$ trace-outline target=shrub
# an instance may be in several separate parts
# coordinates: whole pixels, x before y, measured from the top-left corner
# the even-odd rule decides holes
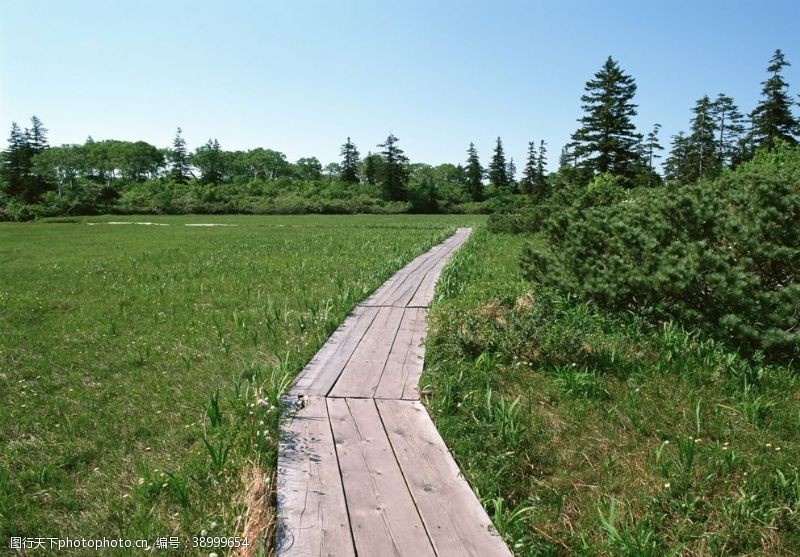
[[[761,153],[752,161],[714,181],[640,191],[619,197],[609,183],[597,183],[567,208],[554,212],[541,227],[552,249],[531,245],[525,249],[522,260],[523,272],[530,279],[591,300],[608,309],[634,312],[656,319],[674,317],[689,326],[701,328],[716,337],[749,351],[762,351],[771,357],[785,360],[800,357],[800,284],[796,273],[800,266],[800,148],[783,147],[771,153]],[[604,205],[586,202],[601,192]]]

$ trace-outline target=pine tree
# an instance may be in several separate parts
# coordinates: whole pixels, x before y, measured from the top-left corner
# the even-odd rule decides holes
[[[13,121],[9,141],[9,146],[2,154],[2,174],[6,184],[5,188],[7,194],[20,200],[25,203],[36,203],[41,195],[50,188],[45,176],[38,174],[35,169],[34,162],[34,157],[50,148],[46,136],[47,130],[39,118],[34,115],[31,119],[32,128],[23,130]]]
[[[795,134],[800,133],[800,125],[790,109],[793,103],[788,91],[788,84],[781,74],[783,68],[790,65],[786,60],[781,50],[777,49],[770,61],[767,71],[771,73],[770,77],[762,83],[762,99],[751,114],[752,126],[751,141],[757,147],[773,148],[778,140],[786,141],[792,144],[797,144]]]
[[[47,130],[39,118],[35,115],[31,117],[31,129],[26,131],[28,146],[33,156],[44,151],[49,147],[46,137]]]
[[[518,184],[516,180],[516,166],[512,158],[510,158],[508,163],[506,172],[511,192],[515,194],[519,193],[519,189]]]
[[[546,172],[545,166],[546,168],[547,155],[546,144],[544,140],[540,140],[538,151],[538,155],[536,159],[536,170],[534,178],[533,190],[536,197],[541,198],[545,197],[548,192],[548,188]]]
[[[718,135],[716,146],[716,153],[720,167],[732,165],[740,158],[740,146],[744,131],[743,118],[732,98],[720,92],[713,102],[711,108],[711,113]]]
[[[202,147],[198,148],[194,156],[195,165],[201,170],[200,184],[206,184],[218,185],[223,182],[224,174],[224,160],[220,145],[217,139],[210,140]]]
[[[10,135],[8,141],[8,147],[2,154],[2,172],[4,180],[6,184],[6,193],[13,197],[22,198],[27,196],[26,185],[31,166],[29,153],[25,135],[16,122],[12,122]]]
[[[663,146],[659,143],[658,134],[662,126],[660,123],[655,123],[652,130],[647,134],[646,139],[643,145],[647,159],[648,169],[651,175],[655,172],[653,166],[654,160],[662,157],[655,152],[664,150]],[[650,185],[650,179],[648,176],[648,185]]]
[[[383,150],[381,153],[381,157],[383,164],[383,170],[382,183],[384,199],[392,201],[403,201],[407,200],[407,192],[406,188],[407,176],[406,166],[408,159],[397,145],[398,138],[390,133],[385,142],[379,145]]]
[[[173,143],[173,147],[168,156],[171,164],[171,169],[170,176],[173,182],[180,184],[185,184],[191,175],[189,167],[189,157],[186,146],[186,143],[182,136],[182,130],[178,126]]]
[[[473,201],[478,202],[484,200],[483,189],[483,178],[484,172],[479,160],[478,154],[473,142],[470,144],[467,152],[468,156],[466,170],[466,181],[467,189]]]
[[[695,167],[691,165],[690,158],[690,142],[688,137],[682,131],[672,137],[670,153],[665,162],[664,167],[665,177],[667,180],[685,183],[690,181],[689,177],[691,172]]]
[[[582,125],[571,137],[577,143],[574,153],[576,157],[583,159],[583,165],[598,173],[610,172],[622,176],[631,176],[639,159],[635,152],[637,135],[631,118],[637,114],[637,105],[631,103],[637,89],[634,79],[622,71],[616,61],[609,56],[602,69],[594,75],[594,79],[587,82],[585,88],[586,93],[581,98],[585,114],[579,121]]]
[[[498,137],[493,156],[488,168],[488,176],[490,182],[500,189],[506,189],[509,185],[509,181],[507,171],[507,166],[501,139],[502,138]]]
[[[373,155],[370,150],[364,160],[364,175],[366,183],[370,185],[375,185],[377,180],[377,174],[376,155]]]
[[[342,181],[353,184],[358,183],[359,179],[358,173],[359,159],[359,153],[356,147],[351,141],[349,136],[346,143],[342,145],[340,153],[342,157],[342,162],[340,176]]]
[[[534,185],[538,169],[537,152],[535,141],[529,141],[528,147],[526,163],[523,169],[522,177],[520,183],[521,192],[529,195],[533,193],[534,189]]]
[[[696,115],[692,118],[689,139],[689,164],[695,168],[687,172],[689,181],[694,181],[704,178],[714,177],[719,174],[721,168],[717,154],[716,135],[716,128],[712,111],[712,104],[708,96],[703,96],[696,104],[692,111]]]

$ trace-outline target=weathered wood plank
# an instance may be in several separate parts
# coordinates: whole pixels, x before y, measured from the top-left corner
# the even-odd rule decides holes
[[[422,371],[424,360],[424,349],[423,342],[426,332],[426,310],[422,308],[407,308],[385,366],[379,385],[374,394],[375,398],[384,398],[397,399],[406,398],[419,399],[417,384]]]
[[[457,233],[449,239],[440,257],[434,266],[429,269],[421,280],[419,286],[410,300],[405,304],[409,307],[428,307],[433,298],[435,286],[444,267],[454,253],[468,238],[470,233],[470,229],[459,229]]]
[[[431,260],[435,258],[441,249],[441,244],[414,259],[399,271],[363,302],[363,305],[370,306],[382,306],[399,305],[394,302],[403,292],[416,287],[416,273]]]
[[[435,554],[391,448],[373,400],[365,399],[329,399],[327,401],[343,485],[345,491],[355,546],[358,554],[379,556],[398,555],[421,557]]]
[[[321,397],[310,397],[305,400],[305,406],[282,422],[278,456],[277,485],[278,503],[277,554],[288,557],[314,555],[347,556],[355,554],[344,494],[325,399]]]
[[[331,389],[377,315],[380,308],[358,306],[353,312],[333,334],[299,375],[290,391],[290,395],[325,396]]]
[[[437,554],[441,556],[511,556],[511,552],[495,531],[488,516],[467,483],[460,474],[459,469],[421,403],[416,401],[376,400],[377,407],[384,423],[386,431],[407,483]]]
[[[366,332],[357,348],[347,363],[329,394],[332,397],[354,397],[359,398],[372,397],[380,381],[388,357],[405,309],[393,307],[381,307],[371,326]]]

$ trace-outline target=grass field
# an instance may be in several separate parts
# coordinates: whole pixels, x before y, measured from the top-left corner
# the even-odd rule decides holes
[[[795,369],[742,358],[720,345],[670,323],[649,326],[629,316],[613,316],[524,282],[519,273],[519,256],[525,243],[542,241],[525,235],[492,234],[480,229],[447,267],[440,280],[439,301],[432,309],[425,372],[421,382],[432,389],[429,405],[434,421],[501,532],[519,555],[800,555],[800,380]]]
[[[153,539],[158,536],[258,534],[264,524],[246,512],[246,503],[265,498],[264,482],[274,466],[279,393],[356,304],[407,261],[449,235],[456,226],[477,220],[472,217],[357,216],[269,217],[129,217],[60,218],[49,222],[0,225],[0,542],[6,548],[10,536],[47,537],[116,537]],[[169,226],[95,224],[111,221],[156,222]],[[231,224],[227,227],[190,227],[185,224]]]

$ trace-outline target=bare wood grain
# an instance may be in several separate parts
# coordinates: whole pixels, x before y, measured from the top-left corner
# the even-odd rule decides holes
[[[393,555],[434,556],[433,550],[388,440],[373,400],[365,399],[339,399],[329,398],[327,401],[356,550],[359,555]]]
[[[305,400],[305,406],[282,422],[278,456],[277,483],[278,505],[278,528],[276,545],[278,555],[289,557],[312,555],[346,556],[355,555],[347,509],[325,399],[321,397],[310,397]]]
[[[416,401],[375,400],[388,436],[407,483],[437,554],[441,556],[511,556],[511,552],[495,531],[488,516],[460,472],[456,464],[421,403]]]

